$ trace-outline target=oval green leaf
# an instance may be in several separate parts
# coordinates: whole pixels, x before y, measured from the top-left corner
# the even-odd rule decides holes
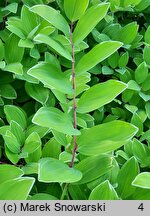
[[[56,52],[65,58],[69,60],[72,60],[72,57],[68,50],[66,50],[64,46],[57,42],[53,39],[46,35],[42,34],[38,34],[33,40],[40,43],[44,43],[48,45],[53,48]]]
[[[77,112],[82,113],[87,113],[99,108],[100,107],[104,106],[104,105],[109,103],[113,100],[114,100],[116,96],[117,96],[128,87],[127,86],[125,83],[118,81],[114,80],[110,80],[105,82],[97,84],[93,86],[89,89],[83,93],[78,102],[78,105]]]
[[[39,84],[35,84],[27,82],[25,84],[26,93],[27,92],[29,96],[41,103],[44,104],[45,104],[48,99],[49,95],[49,89],[48,89],[43,86]]]
[[[95,47],[91,49],[88,53],[84,55],[78,63],[76,67],[76,73],[83,73],[90,70],[92,68],[96,65],[110,56],[123,45],[121,42],[115,41],[105,41],[101,43],[96,45]]]
[[[139,27],[136,22],[132,22],[122,28],[119,33],[119,37],[120,41],[124,43],[124,44],[128,44],[132,43],[132,41],[136,38],[138,31],[138,27]]]
[[[89,0],[70,0],[72,1],[68,0],[64,0],[64,9],[67,16],[70,20],[71,21],[73,22],[76,21],[83,15],[87,8],[89,3]]]
[[[15,153],[16,154],[20,152],[20,144],[16,137],[12,132],[8,130],[4,136],[3,136],[5,143],[5,144],[11,152]]]
[[[1,164],[3,165],[0,165],[0,185],[2,182],[6,182],[5,181],[21,177],[24,173],[21,169],[12,165],[5,164]]]
[[[132,183],[132,185],[138,187],[148,189],[150,189],[150,172],[145,172],[141,173],[135,177],[135,178]]]
[[[112,163],[112,157],[111,157],[108,155],[97,155],[99,156],[94,156],[88,157],[80,162],[74,167],[76,168],[82,172],[83,176],[81,180],[76,183],[78,184],[82,184],[93,181],[94,180],[98,178],[106,173],[111,170],[113,166]]]
[[[137,132],[138,129],[133,125],[129,123],[118,120],[114,121],[113,121],[99,125],[97,125],[89,129],[85,129],[81,130],[81,134],[78,139],[77,144],[78,142],[78,150],[81,154],[88,155],[96,155],[113,151],[119,148],[129,141]]]
[[[25,141],[25,143],[22,150],[22,153],[28,153],[28,154],[32,153],[38,149],[41,145],[41,140],[37,132],[32,132],[34,133],[31,133]]]
[[[12,179],[4,182],[1,184],[0,185],[0,200],[26,200],[30,192],[35,181],[35,179],[34,178],[26,177],[22,177],[17,179]]]
[[[75,28],[73,35],[73,42],[76,43],[76,44],[81,42],[94,28],[105,16],[108,10],[109,6],[109,4],[107,3],[103,3],[101,4],[97,4],[89,8],[86,12],[80,19],[78,22],[76,27]]]
[[[116,189],[118,193],[122,199],[126,199],[128,197],[133,194],[136,188],[137,187],[132,186],[132,182],[139,172],[139,168],[137,160],[133,157],[132,157],[123,165],[118,175],[117,179],[118,185],[117,189]]]
[[[33,77],[38,79],[39,80],[45,85],[49,88],[52,89],[56,89],[61,92],[67,94],[71,94],[73,90],[72,91],[72,86],[70,80],[65,77],[64,73],[61,72],[58,68],[58,67],[51,64],[44,62],[42,62],[29,69],[27,73]]]
[[[65,113],[56,108],[50,107],[41,107],[34,116],[32,120],[33,122],[34,123],[41,126],[50,128],[63,133],[65,134],[72,135],[80,135],[80,131],[79,131],[76,129],[74,129],[72,122],[68,115]]]
[[[45,5],[41,5],[43,4],[39,5],[36,5],[30,8],[31,11],[37,14],[47,21],[55,27],[66,34],[67,35],[69,35],[70,32],[68,23],[67,22],[64,18],[60,13],[60,12],[49,6]]]
[[[19,40],[20,40],[19,37],[15,36],[17,35],[11,34],[7,40],[6,39],[5,48],[5,60],[7,64],[19,62],[21,62],[23,58],[24,52],[24,48],[18,46]]]
[[[66,183],[70,183],[78,181],[82,178],[82,173],[76,169],[72,168],[71,168],[67,165],[63,163],[63,162],[53,158],[43,158],[39,161],[38,174],[38,180],[41,182],[46,182],[48,183],[53,182]]]
[[[103,182],[94,188],[91,193],[89,197],[89,200],[117,200],[119,199],[117,193],[114,188],[107,179],[106,181]]]
[[[4,109],[4,113],[5,111],[7,121],[10,123],[11,120],[12,122],[12,120],[16,122],[24,129],[27,127],[27,117],[25,112],[19,107],[12,105],[5,105]]]

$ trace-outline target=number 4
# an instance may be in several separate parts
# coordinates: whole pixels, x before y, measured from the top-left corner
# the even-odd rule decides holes
[[[143,211],[144,209],[143,203],[141,203],[138,208],[139,210]]]

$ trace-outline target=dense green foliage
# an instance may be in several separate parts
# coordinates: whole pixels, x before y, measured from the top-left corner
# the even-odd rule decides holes
[[[150,65],[150,0],[35,0],[2,0],[0,4],[0,178],[0,199],[46,199],[50,200],[63,199],[92,200],[96,199],[105,200],[130,199],[150,199],[150,75],[149,71]]]

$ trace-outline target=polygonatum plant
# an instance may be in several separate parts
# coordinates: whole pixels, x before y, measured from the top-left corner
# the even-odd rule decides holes
[[[21,3],[17,0],[3,6],[2,11],[9,11],[2,16],[2,29],[0,35],[0,103],[1,107],[0,112],[1,119],[0,138],[1,163],[0,168],[0,199],[47,199],[51,200],[60,199],[100,199],[104,200],[137,199],[150,197],[149,172],[139,172],[144,168],[150,166],[150,148],[149,143],[142,143],[145,139],[149,142],[148,138],[150,133],[143,131],[150,125],[149,120],[149,88],[148,84],[149,76],[148,72],[150,63],[149,54],[149,28],[145,31],[144,42],[141,42],[142,38],[138,23],[132,19],[118,22],[123,13],[135,12],[136,14],[148,8],[140,0],[134,1],[123,1],[71,0],[51,1],[45,0],[31,1],[25,0]],[[143,54],[140,49],[144,43]],[[132,58],[135,65],[131,66]],[[142,101],[140,107],[138,101]],[[146,120],[147,124],[143,125]]]

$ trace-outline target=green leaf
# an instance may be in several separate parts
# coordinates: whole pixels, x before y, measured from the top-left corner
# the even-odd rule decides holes
[[[138,32],[138,27],[139,27],[136,22],[132,22],[122,28],[119,33],[119,37],[120,41],[124,43],[125,44],[130,44],[135,38]]]
[[[57,200],[59,199],[49,194],[43,193],[38,193],[34,195],[33,196],[28,198],[28,200]]]
[[[14,13],[18,12],[17,11],[18,5],[15,1],[14,3],[11,3],[9,4],[5,7],[0,10],[4,11],[8,11]]]
[[[145,62],[142,62],[137,68],[135,71],[135,79],[139,85],[140,84],[143,83],[146,79],[148,75],[148,68]]]
[[[6,41],[5,46],[5,60],[7,64],[19,62],[21,62],[24,54],[24,48],[18,47],[19,39],[16,35],[13,34],[12,33]],[[13,47],[12,45],[13,43]]]
[[[3,70],[6,71],[11,72],[17,75],[23,75],[23,65],[21,63],[17,62],[16,63],[12,63],[5,66]]]
[[[119,60],[118,65],[120,68],[125,68],[128,63],[129,59],[129,54],[130,53],[126,52],[122,54]]]
[[[9,17],[8,21],[7,22],[7,27],[6,27],[9,31],[13,33],[17,36],[22,39],[25,39],[26,37],[26,32],[24,31],[22,23],[20,19],[16,17]]]
[[[25,175],[36,174],[38,174],[38,163],[33,163],[35,162],[31,163],[27,163],[24,167],[23,165],[22,169]]]
[[[14,164],[17,164],[19,160],[19,158],[18,154],[16,154],[10,151],[6,145],[5,146],[5,152],[6,156],[8,159],[9,160]]]
[[[150,200],[150,190],[149,189],[139,188],[141,187],[136,187],[136,189],[134,193],[132,194],[131,199],[134,200]]]
[[[58,159],[59,157],[59,155],[61,151],[61,145],[56,141],[54,137],[50,139],[44,146],[42,150],[42,155],[43,159],[45,157],[49,157]]]
[[[140,117],[137,113],[134,113],[131,119],[131,123],[136,126],[139,130],[137,132],[136,136],[138,137],[142,134],[143,130],[143,123]]]
[[[75,168],[82,172],[83,176],[81,180],[76,183],[78,184],[82,184],[93,181],[94,180],[98,178],[106,173],[111,170],[112,166],[113,168],[112,161],[112,157],[111,157],[107,155],[97,155],[99,156],[94,156],[88,157],[80,162],[76,165],[75,164]]]
[[[34,47],[34,43],[30,40],[32,39],[20,39],[19,43],[18,44],[19,47],[29,48],[33,48]]]
[[[0,174],[1,178],[0,179],[0,184],[8,180],[9,180],[21,177],[24,173],[21,169],[12,165],[5,164],[1,164],[3,165],[0,165]]]
[[[146,43],[149,44],[150,44],[150,26],[149,26],[146,31],[144,37]]]
[[[149,46],[145,46],[143,52],[144,62],[145,60],[146,64],[150,65],[150,50]]]
[[[119,195],[120,195],[122,199],[124,199],[128,197],[133,194],[136,188],[132,186],[132,182],[139,172],[139,167],[137,161],[134,157],[133,157],[129,159],[123,166],[120,171],[118,175],[117,182],[118,180],[118,184],[117,191]]]
[[[71,21],[73,22],[76,21],[83,15],[87,8],[89,3],[89,0],[71,0],[73,1],[68,0],[64,0],[64,9],[67,16],[70,20]]]
[[[37,101],[44,105],[48,99],[49,95],[49,89],[48,89],[44,87],[42,86],[44,85],[39,84],[35,84],[27,82],[26,81],[25,87],[26,91],[30,97],[34,98]]]
[[[27,177],[23,177],[21,178],[13,179],[6,181],[1,184],[0,185],[0,200],[23,200],[27,199],[28,196],[32,188],[35,181],[35,179],[33,178]]]
[[[103,182],[93,189],[89,197],[89,200],[117,200],[119,199],[117,194],[114,188],[107,179],[106,181]]]
[[[63,146],[67,146],[68,142],[68,141],[65,134],[62,133],[58,131],[54,130],[52,130],[53,135],[56,140],[59,144]]]
[[[25,140],[25,135],[22,127],[16,122],[12,120],[11,122],[10,120],[10,130],[14,135],[17,139],[20,145],[23,145]]]
[[[87,187],[86,185],[80,185],[76,184],[76,185],[73,184],[69,184],[68,187],[69,194],[73,200],[87,200],[88,196],[86,195],[88,194]],[[83,192],[84,189],[84,194]]]
[[[76,129],[74,129],[72,122],[68,114],[64,113],[58,109],[57,108],[49,107],[41,107],[34,116],[32,120],[33,122],[34,123],[41,126],[50,128],[63,133],[65,134],[72,135],[80,135],[80,132]]]
[[[128,85],[128,89],[130,89],[136,91],[140,91],[141,89],[141,87],[135,82],[137,81],[131,80],[126,84]]]
[[[71,34],[70,33],[69,26],[67,22],[64,18],[60,13],[60,12],[49,6],[45,5],[36,5],[29,9],[33,12],[36,13],[44,19],[46,20],[55,27],[67,35]]]
[[[63,93],[67,94],[71,94],[72,92],[72,86],[70,80],[65,77],[64,73],[62,73],[59,68],[51,64],[44,62],[42,62],[29,69],[27,73],[35,78],[36,78],[42,82],[45,85],[49,88],[52,89],[56,89]]]
[[[142,144],[139,140],[135,139],[133,141],[132,150],[134,155],[138,161],[139,162],[142,164],[146,164],[145,163],[148,158],[148,155],[144,144]]]
[[[38,149],[41,145],[41,140],[38,134],[39,133],[34,132],[32,133],[31,133],[25,141],[25,143],[22,150],[23,153],[27,152],[28,154],[32,153]]]
[[[150,172],[144,172],[139,174],[138,174],[133,181],[132,184],[133,185],[137,187],[148,189],[150,189]]]
[[[105,16],[108,10],[109,6],[109,4],[107,3],[103,3],[101,4],[97,4],[89,8],[86,12],[80,19],[77,24],[73,33],[73,41],[75,44],[79,43],[86,38],[86,37],[94,28]]]
[[[25,112],[19,107],[12,105],[5,105],[4,110],[4,111],[6,115],[7,120],[10,124],[10,120],[11,122],[12,120],[17,122],[23,129],[25,129],[27,125],[27,118]]]
[[[71,168],[67,165],[63,163],[63,162],[53,158],[42,158],[39,162],[38,180],[41,182],[46,182],[48,183],[53,182],[66,183],[70,183],[78,181],[82,178],[82,173],[76,169],[72,168]]]
[[[4,45],[1,39],[0,40],[0,61],[2,61],[4,59],[5,53]]]
[[[40,137],[41,138],[42,138],[50,131],[49,128],[38,126],[40,125],[29,124],[31,125],[27,128],[26,133],[26,137],[27,137],[33,132],[37,132]]]
[[[78,139],[77,141],[78,145],[78,151],[83,154],[86,155],[97,155],[102,153],[106,153],[117,149],[122,146],[126,143],[135,135],[137,131],[136,127],[129,123],[118,120],[114,121],[113,121],[99,125],[97,125],[89,129],[85,129],[81,130],[81,134]]]
[[[99,44],[98,44],[93,48],[86,54],[84,55],[78,63],[76,67],[76,73],[81,73],[85,72],[89,70],[102,61],[107,58],[111,55],[123,45],[121,42],[115,41],[106,41]],[[92,62],[91,60],[92,58]]]
[[[142,87],[143,91],[147,91],[150,90],[150,84],[149,86],[150,80],[150,75],[149,73],[145,81],[143,82]]]
[[[65,151],[61,152],[59,156],[59,160],[63,161],[65,163],[70,163],[72,160],[72,154]],[[75,157],[74,162],[78,162],[78,159],[76,158]]]
[[[127,86],[125,83],[119,81],[113,80],[108,80],[108,81],[101,83],[97,84],[93,86],[89,89],[83,93],[78,102],[77,108],[77,112],[82,113],[87,113],[99,108],[100,107],[104,106],[104,105],[109,103],[113,100],[114,100],[116,96],[117,96],[128,87]]]
[[[146,112],[148,118],[150,119],[150,102],[148,102],[145,104],[145,108]]]
[[[28,37],[29,35],[38,24],[37,20],[37,16],[33,13],[31,12],[27,6],[23,5],[21,13],[21,21],[22,27]]]
[[[37,36],[33,39],[35,42],[44,43],[48,45],[52,48],[59,54],[69,60],[72,60],[72,57],[68,50],[65,49],[65,47],[53,39],[46,35],[42,34],[37,34],[39,35],[35,35]]]
[[[42,151],[41,146],[40,144],[39,147],[35,149],[36,150],[31,153],[27,155],[29,156],[26,158],[25,159],[26,163],[38,162],[40,159],[42,155]]]
[[[1,96],[7,99],[16,99],[17,98],[17,94],[14,88],[9,84],[3,84],[5,85],[0,85],[0,96]]]
[[[17,139],[12,132],[8,130],[4,136],[3,137],[5,141],[6,146],[7,146],[10,151],[16,154],[20,152],[20,144]]]

